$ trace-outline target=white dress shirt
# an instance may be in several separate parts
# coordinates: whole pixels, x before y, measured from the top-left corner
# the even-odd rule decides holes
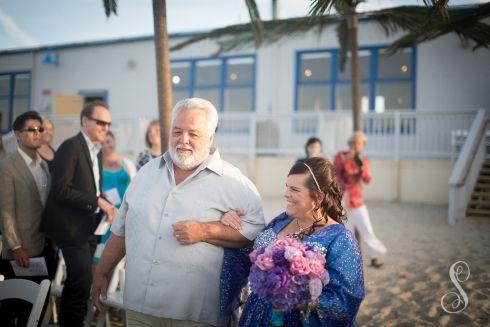
[[[82,133],[87,144],[89,151],[92,163],[92,167],[95,185],[96,185],[96,196],[99,197],[100,195],[100,186],[99,182],[100,178],[99,165],[98,158],[97,156],[101,148],[100,143],[96,142],[95,145],[82,130]]]
[[[17,150],[26,163],[29,169],[32,174],[36,184],[43,207],[45,206],[48,195],[49,189],[48,191],[48,186],[49,172],[41,164],[43,160],[36,151],[36,159],[34,160],[28,155],[19,147]]]
[[[126,308],[149,315],[182,320],[189,320],[212,325],[218,325],[219,317],[219,302],[220,278],[223,256],[223,248],[203,242],[190,245],[182,245],[174,238],[172,224],[185,220],[194,220],[202,222],[218,221],[224,213],[232,209],[246,211],[246,216],[242,217],[243,225],[241,233],[251,241],[265,227],[261,199],[253,183],[235,167],[220,158],[219,152],[215,150],[192,175],[178,185],[175,184],[172,161],[167,153],[143,166],[128,188],[111,231],[116,235],[125,237],[126,253],[126,274],[124,294],[124,304]]]

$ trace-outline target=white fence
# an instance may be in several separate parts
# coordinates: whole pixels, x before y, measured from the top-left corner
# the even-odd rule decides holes
[[[318,137],[323,141],[325,154],[331,155],[347,147],[346,141],[352,130],[352,116],[350,112],[340,113],[303,113],[281,114],[231,113],[221,113],[216,142],[222,154],[260,155],[264,154],[301,156],[304,152],[304,145],[307,139],[312,136]],[[372,157],[415,158],[452,158],[451,133],[457,130],[468,130],[476,114],[476,111],[392,111],[380,114],[376,113],[363,114],[362,119],[363,130],[368,138],[366,153]],[[136,154],[144,148],[144,134],[148,123],[154,117],[122,117],[117,115],[112,117],[113,124],[111,128],[117,139],[119,151]],[[53,119],[56,130],[54,143],[58,144],[65,138],[79,130],[79,117],[59,117]]]

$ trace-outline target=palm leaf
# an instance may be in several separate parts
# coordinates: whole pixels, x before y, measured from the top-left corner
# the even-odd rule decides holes
[[[245,0],[246,5],[248,10],[251,22],[251,26],[253,35],[254,36],[255,44],[257,47],[261,45],[262,39],[262,29],[263,31],[262,23],[258,9],[255,0]]]
[[[103,0],[104,9],[105,11],[106,17],[110,17],[111,13],[117,15],[117,1],[115,0]]]

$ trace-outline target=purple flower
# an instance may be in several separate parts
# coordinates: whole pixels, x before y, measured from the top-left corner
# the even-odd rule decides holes
[[[287,261],[284,256],[285,250],[283,249],[276,249],[273,253],[272,257],[276,265],[283,265],[287,263]]]

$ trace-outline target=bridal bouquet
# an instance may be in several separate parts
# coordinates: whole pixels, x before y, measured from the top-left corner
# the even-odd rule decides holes
[[[326,261],[323,254],[310,245],[302,243],[298,240],[287,237],[275,241],[261,247],[253,251],[250,255],[252,265],[249,280],[251,289],[261,297],[271,302],[275,310],[285,311],[290,310],[300,305],[308,304],[317,299],[321,293],[323,288],[329,281],[329,276],[325,266]]]

